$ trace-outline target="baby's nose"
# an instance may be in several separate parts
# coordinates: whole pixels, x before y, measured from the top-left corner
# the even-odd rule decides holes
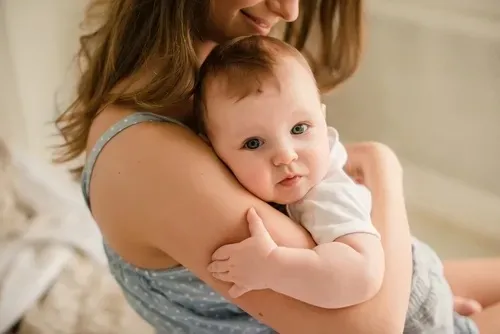
[[[289,147],[284,147],[282,148],[276,152],[273,158],[273,162],[274,166],[287,165],[291,163],[296,160],[297,160],[298,156],[296,152],[293,148]]]

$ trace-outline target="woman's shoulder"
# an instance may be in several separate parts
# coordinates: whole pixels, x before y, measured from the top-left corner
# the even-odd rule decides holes
[[[152,124],[161,123],[169,123],[178,125],[187,128],[182,122],[172,117],[148,112],[144,112],[118,106],[112,105],[107,107],[101,112],[97,116],[92,122],[89,133],[87,144],[87,152],[95,146],[98,141],[103,139],[107,133],[116,132],[120,133],[127,128],[140,123]],[[151,131],[147,131],[146,134],[150,132]]]
[[[117,106],[112,105],[103,109],[94,119],[90,127],[87,143],[87,151],[90,151],[94,147],[97,142],[104,134],[110,128],[121,119],[122,119],[133,114],[134,110]]]
[[[106,174],[106,180],[125,171],[135,178],[144,178],[159,168],[174,168],[187,164],[192,160],[196,160],[201,155],[211,153],[210,149],[197,135],[181,122],[172,117],[146,112],[140,112],[116,106],[109,106],[94,119],[90,128],[87,144],[87,166],[91,161],[93,169],[92,183],[101,182],[99,175]],[[132,185],[131,181],[126,183]]]
[[[163,184],[168,184],[170,178],[182,178],[183,166],[193,164],[196,158],[196,153],[190,155],[182,154],[199,149],[204,143],[180,123],[166,117],[148,113],[141,113],[113,106],[106,109],[94,120],[89,135],[87,149],[87,161],[84,171],[89,177],[84,183],[89,185],[84,191],[88,197],[88,202],[92,209],[92,213],[100,228],[107,242],[123,256],[134,263],[148,267],[165,266],[165,254],[150,246],[148,227],[145,211],[154,212],[154,206],[159,204],[152,193]],[[175,193],[165,191],[162,196],[165,202],[172,201]]]
[[[134,191],[133,186],[138,186],[130,180],[124,182],[122,174],[134,180],[142,179],[142,183],[146,183],[149,176],[159,171],[158,169],[172,168],[175,175],[175,168],[185,168],[181,165],[190,165],[191,160],[195,160],[199,150],[206,146],[189,128],[179,121],[173,118],[149,112],[139,112],[114,106],[109,106],[92,121],[87,141],[85,165],[83,171],[84,192],[87,197],[95,197],[96,195],[90,193],[91,183],[93,190],[103,184],[108,184],[107,191],[113,191],[117,189]],[[117,181],[123,186],[117,187],[111,183]],[[195,151],[190,156],[189,151]]]

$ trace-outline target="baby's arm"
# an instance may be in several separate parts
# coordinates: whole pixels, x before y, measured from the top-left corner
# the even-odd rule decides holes
[[[278,247],[271,237],[257,214],[252,208],[247,215],[251,237],[241,242],[223,246],[214,252],[209,270],[218,279],[234,283],[229,292],[232,298],[236,298],[250,290],[269,289],[316,306],[326,308],[341,308],[361,303],[372,298],[380,288],[384,272],[384,255],[378,234],[369,219],[369,208],[358,207],[354,212],[350,206],[341,205],[341,198],[335,201],[341,206],[335,208],[329,199],[326,204],[319,201],[305,201],[301,204],[307,206],[308,215],[303,215],[302,220],[319,245],[312,249]],[[349,208],[349,212],[342,212],[341,207]],[[352,194],[352,190],[346,189],[348,194]]]
[[[311,250],[278,247],[270,253],[268,267],[271,268],[271,273],[267,274],[269,288],[275,291],[317,306],[327,308],[340,308],[355,305],[371,299],[379,290],[383,279],[384,267],[383,251],[379,240],[376,236],[365,233],[355,233],[341,237],[333,242],[322,244]]]
[[[250,210],[247,216],[251,237],[239,243],[223,246],[213,254],[213,261],[209,269],[217,279],[234,283],[229,294],[235,298],[248,291],[268,288],[296,299],[324,308],[341,308],[361,303],[373,297],[380,288],[384,272],[384,255],[378,233],[371,223],[370,216],[370,195],[368,191],[350,180],[344,172],[340,171],[313,189],[303,201],[288,208],[290,215],[308,229],[318,245],[313,249],[304,249],[277,247],[254,210]]]
[[[308,194],[304,200],[289,207],[291,217],[300,222],[311,234],[318,246],[311,250],[283,249],[277,248],[269,257],[275,264],[270,266],[282,270],[282,277],[291,277],[282,281],[277,291],[288,295],[293,285],[297,291],[293,297],[315,305],[330,308],[341,308],[361,303],[373,297],[380,289],[384,273],[384,255],[379,235],[371,222],[371,196],[367,189],[353,182],[342,169],[331,171],[328,177]],[[300,285],[300,281],[308,283]]]
[[[342,170],[347,160],[347,153],[343,145],[338,140],[338,135],[335,129],[331,128],[329,130],[332,147],[330,158],[330,169],[324,180],[309,192],[304,200],[288,207],[290,216],[308,229],[318,246],[311,250],[277,248],[272,254],[271,261],[276,263],[270,266],[281,271],[281,275],[291,277],[282,281],[277,291],[321,307],[330,308],[340,308],[362,303],[374,297],[380,289],[383,279],[385,268],[384,254],[380,237],[371,221],[371,195],[368,189],[356,183]]]

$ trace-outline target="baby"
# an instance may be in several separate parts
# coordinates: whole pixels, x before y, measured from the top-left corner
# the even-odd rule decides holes
[[[250,226],[253,238],[233,249],[222,249],[213,256],[219,260],[211,265],[211,269],[218,279],[234,281],[234,286],[229,292],[234,298],[250,290],[268,288],[311,304],[327,308],[339,308],[361,303],[373,297],[380,288],[384,272],[384,256],[379,235],[370,220],[371,203],[370,194],[366,188],[355,183],[343,170],[348,157],[336,131],[325,123],[325,113],[313,75],[306,61],[297,50],[275,39],[251,37],[235,40],[211,53],[201,69],[203,80],[195,99],[201,133],[206,136],[216,153],[232,171],[241,184],[264,201],[285,205],[290,217],[308,230],[318,245],[313,250],[278,247],[266,232],[263,225]],[[231,268],[227,266],[228,251],[231,253]]]
[[[384,256],[379,235],[370,220],[371,198],[368,190],[351,179],[343,170],[347,160],[346,150],[340,142],[337,131],[326,124],[324,107],[321,103],[315,80],[307,62],[298,50],[274,38],[253,36],[240,38],[216,47],[201,66],[194,98],[195,117],[200,133],[212,146],[217,155],[231,170],[242,185],[259,198],[271,203],[283,204],[291,218],[305,227],[317,243],[315,249],[300,249],[277,246],[265,228],[254,209],[250,209],[247,215],[251,237],[239,243],[223,246],[214,253],[208,269],[216,279],[233,283],[229,293],[234,299],[251,290],[269,289],[313,305],[326,308],[341,308],[361,303],[373,297],[380,289],[384,273]],[[453,312],[453,296],[444,277],[439,259],[427,246],[415,241],[413,246],[414,270],[425,270],[439,277],[436,284],[429,288],[433,298],[424,298],[414,291],[410,303],[429,303],[415,308],[419,314],[408,314],[406,333],[426,332],[430,329],[443,333],[452,332],[466,322]],[[477,310],[476,304],[469,304],[470,308]]]

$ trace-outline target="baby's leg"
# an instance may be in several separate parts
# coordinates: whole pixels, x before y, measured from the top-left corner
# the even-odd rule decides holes
[[[500,303],[497,303],[486,308],[481,312],[470,317],[473,319],[479,330],[480,334],[498,334],[500,331]]]
[[[489,259],[478,259],[449,261],[444,263],[445,274],[450,284],[451,288],[455,294],[474,299],[483,305],[483,311],[472,316],[479,329],[481,334],[499,333],[500,323],[500,258],[491,258]]]
[[[485,308],[500,302],[500,258],[486,258],[482,259],[473,259],[461,260],[445,261],[443,265],[446,278],[450,285],[455,295],[476,300]]]

